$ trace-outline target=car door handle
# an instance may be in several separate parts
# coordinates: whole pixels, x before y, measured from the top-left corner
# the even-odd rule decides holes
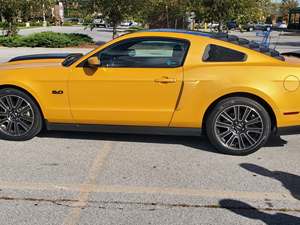
[[[153,80],[157,83],[165,83],[163,84],[170,83],[175,83],[178,81],[174,78],[164,77],[161,78]]]

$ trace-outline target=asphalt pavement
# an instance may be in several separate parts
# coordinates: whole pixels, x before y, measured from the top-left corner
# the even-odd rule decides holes
[[[300,225],[300,135],[273,137],[266,146],[258,152],[246,157],[237,157],[218,154],[205,138],[187,137],[106,134],[100,133],[49,132],[45,131],[37,137],[27,142],[16,142],[0,141],[0,224],[7,225],[140,225],[148,224],[161,225]],[[11,57],[25,53],[39,52],[50,52],[49,49],[14,49],[0,48],[0,60],[4,61]],[[63,52],[71,50],[78,53],[79,49],[60,49]],[[83,53],[89,49],[81,49]],[[51,49],[53,53],[58,49]]]
[[[216,153],[205,138],[160,136],[128,135],[61,132],[45,132],[29,142],[12,142],[0,141],[0,158],[1,162],[0,179],[0,224],[11,225],[21,224],[32,225],[49,224],[53,225],[98,224],[130,224],[134,225],[147,224],[164,225],[185,224],[242,224],[295,225],[300,224],[300,170],[299,166],[300,150],[300,140],[298,135],[272,139],[265,148],[254,154],[246,157],[234,157]]]

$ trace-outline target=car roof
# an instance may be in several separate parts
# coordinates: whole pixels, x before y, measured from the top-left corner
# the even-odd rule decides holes
[[[143,30],[143,32],[165,32],[174,33],[189,34],[198,36],[209,37],[213,37],[213,33],[203,32],[198,31],[194,31],[178,29],[152,29],[148,30]]]
[[[238,38],[240,37],[234,35],[230,35],[226,33],[220,33],[206,32],[194,31],[178,29],[151,29],[147,30],[143,30],[140,32],[164,32],[169,33],[186,34],[204,37],[209,38],[211,38],[223,41],[235,44],[255,51],[272,57],[280,60],[284,61],[284,57],[277,51],[274,49],[270,49],[269,47],[265,47],[258,43],[254,41],[250,41],[244,38]]]

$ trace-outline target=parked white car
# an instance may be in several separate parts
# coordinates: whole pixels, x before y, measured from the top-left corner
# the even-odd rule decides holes
[[[281,29],[287,29],[288,27],[286,23],[284,22],[278,22],[275,26],[276,28]]]
[[[94,26],[99,28],[100,27],[108,28],[109,26],[109,25],[106,20],[101,17],[96,17],[93,21]]]
[[[119,25],[122,27],[126,27],[139,26],[140,24],[134,21],[124,21]]]

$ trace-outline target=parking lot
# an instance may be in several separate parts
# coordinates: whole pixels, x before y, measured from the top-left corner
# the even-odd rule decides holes
[[[149,224],[160,225],[193,224],[197,225],[220,224],[240,224],[295,225],[300,224],[300,140],[299,135],[273,137],[265,147],[257,153],[244,157],[236,157],[219,154],[214,150],[205,137],[199,138],[193,137],[157,136],[94,133],[50,132],[44,131],[35,139],[25,142],[9,142],[0,140],[0,224],[61,225],[107,225],[112,224],[125,225],[140,225]],[[16,49],[0,48],[0,61],[3,62],[16,55],[50,52],[85,52],[89,49],[30,49],[24,48]],[[294,42],[283,49],[298,49],[299,36],[284,40],[285,42]],[[97,41],[107,40],[99,38]]]
[[[110,28],[107,29],[103,28],[96,28],[92,30],[79,26],[74,26],[72,27],[56,27],[36,28],[20,30],[20,35],[28,35],[34,33],[46,31],[60,32],[65,33],[82,33],[91,36],[96,43],[101,43],[106,42],[112,39],[112,29]],[[295,50],[299,50],[300,46],[300,33],[281,32],[277,31],[271,31],[271,48],[276,48],[278,51],[283,52],[291,51]],[[262,31],[244,32],[242,33],[238,31],[230,31],[230,34],[235,35],[259,42],[264,38],[259,36]],[[118,31],[119,34],[123,34],[126,30],[126,28],[119,28]]]
[[[299,135],[280,138],[273,138],[263,150],[246,157],[233,157],[216,153],[205,138],[106,134],[59,132],[44,132],[39,137],[24,143],[0,141],[0,157],[1,161],[0,180],[0,216],[1,224],[143,224],[276,224],[293,225],[300,224],[300,200]]]

